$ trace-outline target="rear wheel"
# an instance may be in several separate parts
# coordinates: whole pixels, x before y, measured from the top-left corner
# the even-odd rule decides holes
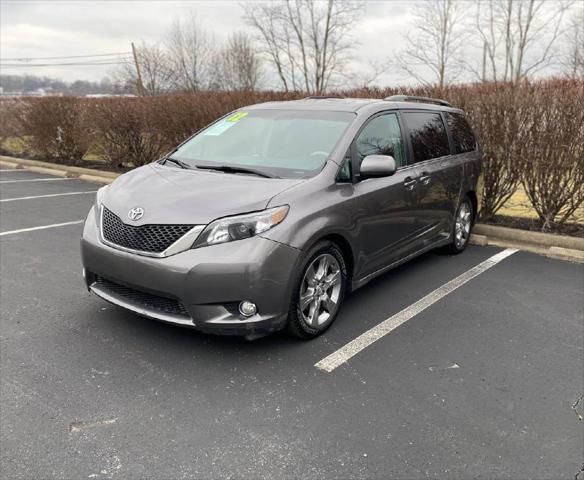
[[[468,197],[465,197],[461,202],[457,210],[454,221],[452,236],[452,241],[448,248],[449,252],[455,254],[461,253],[466,247],[469,241],[473,223],[474,215],[472,203]]]
[[[318,243],[308,253],[297,274],[297,281],[291,301],[287,328],[289,332],[298,337],[305,339],[313,338],[321,334],[332,324],[338,313],[345,294],[346,280],[346,265],[341,251],[332,243],[327,241]]]

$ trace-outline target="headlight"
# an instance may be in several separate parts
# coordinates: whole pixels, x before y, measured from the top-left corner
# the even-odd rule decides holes
[[[198,237],[191,248],[195,248],[217,244],[248,238],[268,230],[282,222],[285,218],[289,210],[289,206],[281,206],[256,213],[223,218],[210,223]]]

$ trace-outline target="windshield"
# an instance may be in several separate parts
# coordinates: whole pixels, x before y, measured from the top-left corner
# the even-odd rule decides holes
[[[351,112],[264,110],[254,110],[240,111],[216,122],[182,145],[172,154],[172,158],[180,160],[190,167],[213,167],[234,173],[243,173],[247,169],[272,177],[289,178],[307,178],[319,173],[335,145],[355,115]]]

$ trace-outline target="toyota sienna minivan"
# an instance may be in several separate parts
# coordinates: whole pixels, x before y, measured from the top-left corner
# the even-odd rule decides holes
[[[258,104],[232,112],[203,129],[160,160],[128,172],[100,190],[85,223],[81,245],[84,276],[88,289],[103,299],[147,317],[208,332],[255,338],[284,328],[300,338],[314,338],[332,325],[347,294],[387,271],[431,249],[441,247],[460,254],[467,245],[477,209],[477,183],[481,169],[481,151],[474,134],[462,111],[441,100],[419,97],[393,96],[383,100],[310,97],[303,100]]]

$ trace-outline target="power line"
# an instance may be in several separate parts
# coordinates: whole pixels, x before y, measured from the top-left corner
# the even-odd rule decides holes
[[[122,52],[102,54],[75,55],[69,56],[40,57],[22,57],[4,58],[1,60],[8,61],[25,61],[48,60],[56,60],[78,58],[82,58],[103,57],[123,55],[129,55],[133,53],[130,51],[128,52]]]
[[[40,67],[63,66],[91,66],[114,65],[122,65],[128,63],[124,61],[119,61],[117,62],[105,62],[83,63],[79,62],[73,63],[57,63],[35,64],[0,64],[0,68],[21,68]]]

